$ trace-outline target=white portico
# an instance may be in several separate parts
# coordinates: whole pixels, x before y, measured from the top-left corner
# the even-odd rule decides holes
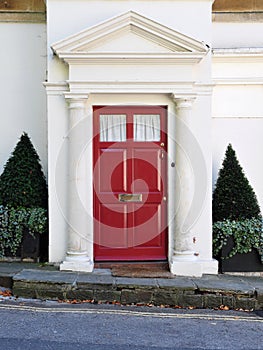
[[[164,197],[167,202],[166,220],[167,226],[167,256],[172,274],[199,276],[203,273],[217,273],[217,262],[212,259],[211,204],[211,187],[210,105],[212,87],[210,81],[210,51],[205,44],[168,26],[145,15],[129,10],[120,15],[111,17],[97,24],[88,26],[80,32],[51,43],[53,54],[50,58],[50,75],[46,86],[48,98],[49,142],[50,235],[50,261],[62,261],[61,270],[92,271],[94,264],[94,242],[93,141],[94,106],[164,106],[167,111],[167,157],[166,172],[167,186]],[[49,12],[55,2],[50,0]],[[200,1],[209,8],[208,1]]]

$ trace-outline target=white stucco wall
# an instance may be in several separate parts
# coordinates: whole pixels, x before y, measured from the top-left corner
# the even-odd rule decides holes
[[[222,164],[227,145],[231,143],[236,152],[241,165],[247,177],[255,191],[262,210],[263,210],[263,165],[261,159],[261,151],[263,148],[263,140],[262,136],[263,128],[263,102],[262,98],[263,94],[263,41],[262,36],[263,26],[263,22],[253,23],[247,23],[213,23],[213,47],[228,50],[214,50],[213,67],[213,79],[216,85],[213,94],[213,106],[212,110],[213,122],[213,184],[216,182],[218,171]]]
[[[48,32],[49,36],[49,41],[53,43],[98,23],[125,12],[132,10],[185,34],[198,40],[207,42],[209,44],[211,41],[211,31],[207,31],[207,25],[211,20],[211,2],[208,0],[160,0],[83,0],[63,0],[46,0],[47,5],[49,28]],[[61,16],[61,8],[63,8],[63,16]],[[58,22],[57,18],[61,19]],[[78,20],[71,20],[73,18]]]
[[[244,117],[240,118],[236,117],[227,117],[215,118],[213,120],[213,180],[215,184],[219,168],[221,167],[225,152],[228,144],[231,143],[236,152],[237,157],[243,169],[245,174],[253,188],[256,194],[262,211],[263,205],[263,184],[262,180],[263,176],[263,167],[261,159],[261,151],[263,148],[262,132],[263,128],[263,116],[259,118],[251,117]]]
[[[0,40],[1,44],[0,65],[0,75],[1,117],[0,140],[0,172],[2,172],[4,165],[9,157],[22,133],[27,132],[31,139],[40,157],[44,171],[47,175],[47,141],[46,98],[45,91],[42,84],[46,77],[46,24],[14,23],[0,23]]]
[[[263,47],[262,26],[262,22],[213,22],[213,29],[212,34],[213,48],[230,48],[259,47]]]

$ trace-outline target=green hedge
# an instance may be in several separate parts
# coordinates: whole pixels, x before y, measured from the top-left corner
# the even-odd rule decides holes
[[[229,236],[233,238],[234,245],[232,249],[226,258],[230,258],[239,253],[246,253],[251,252],[253,248],[257,249],[261,257],[261,261],[263,264],[263,223],[261,219],[255,218],[250,219],[240,220],[230,220],[218,221],[213,224],[213,250],[214,256],[220,256],[222,248],[227,244]]]
[[[21,207],[19,208],[7,207],[0,205],[0,256],[2,257],[6,255],[6,252],[8,252],[15,257],[17,251],[21,244],[24,233],[26,229],[33,237],[37,234],[43,234],[47,233],[48,222],[47,215],[47,210],[42,208],[25,208]]]

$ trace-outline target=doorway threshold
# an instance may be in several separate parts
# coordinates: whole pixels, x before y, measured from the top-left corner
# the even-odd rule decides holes
[[[137,262],[125,262],[99,262],[95,263],[95,268],[106,269],[110,269],[112,276],[117,277],[143,278],[172,278],[176,277],[169,271],[169,266],[167,261],[141,262],[135,261]]]

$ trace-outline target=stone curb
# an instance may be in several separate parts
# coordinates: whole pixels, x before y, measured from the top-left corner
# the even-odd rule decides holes
[[[95,302],[116,302],[124,304],[137,304],[141,305],[152,304],[157,306],[164,305],[183,307],[210,308],[219,308],[223,305],[230,309],[263,310],[263,281],[257,281],[257,285],[252,279],[248,281],[236,276],[228,276],[223,278],[219,275],[206,275],[201,278],[177,277],[173,279],[155,278],[135,278],[113,277],[109,271],[87,274],[82,273],[51,271],[33,270],[25,269],[13,276],[13,294],[18,297],[59,300],[92,300]]]

